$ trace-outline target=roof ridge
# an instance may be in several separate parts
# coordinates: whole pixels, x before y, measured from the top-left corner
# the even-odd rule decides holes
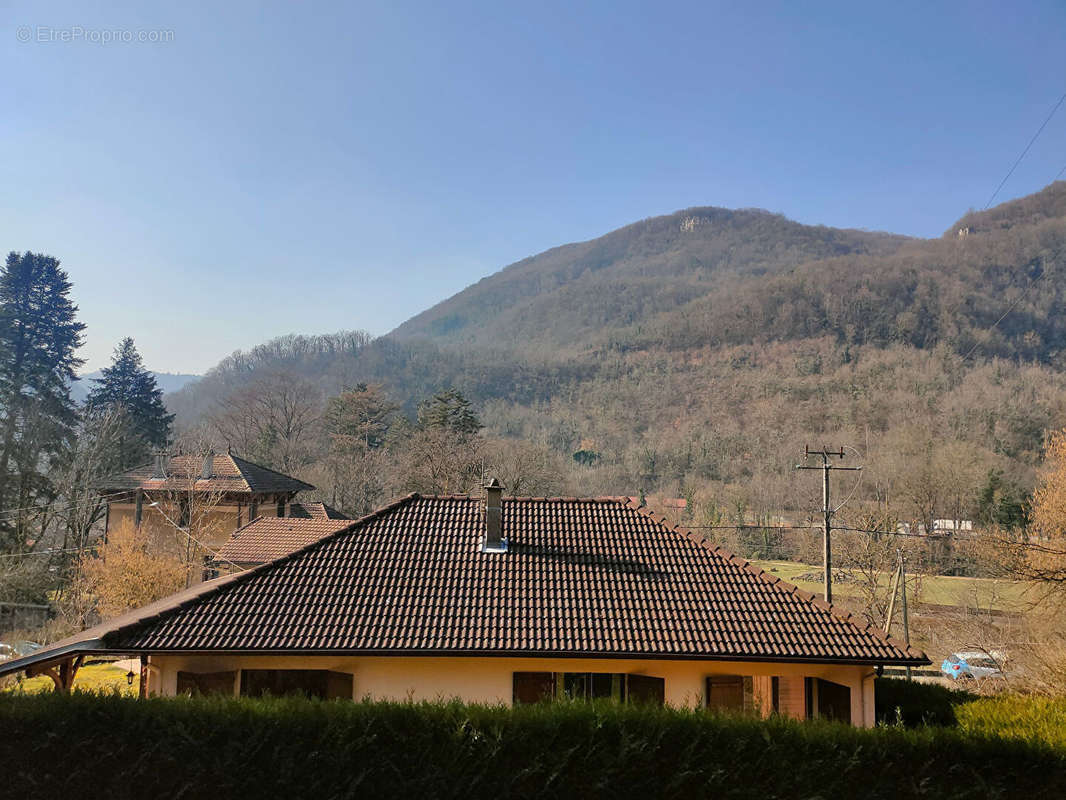
[[[711,545],[706,538],[678,524],[670,525],[665,515],[660,515],[661,519],[656,519],[654,512],[646,506],[634,506],[627,497],[624,505],[671,531],[684,535],[699,546],[752,574],[773,589],[801,599],[860,630],[869,633],[915,659],[929,660],[925,653],[884,633],[880,628],[842,608],[798,587],[797,586],[754,565],[750,562],[717,545]]]
[[[605,495],[585,497],[575,496],[545,496],[523,495],[505,495],[501,498],[506,501],[523,502],[549,502],[572,503],[616,503],[623,502],[626,498],[622,496]],[[420,493],[419,498],[427,500],[459,500],[482,501],[484,497],[474,494],[428,494]]]
[[[248,580],[253,576],[283,564],[309,550],[335,538],[371,520],[389,513],[407,503],[420,497],[417,492],[411,492],[376,510],[355,520],[338,520],[350,524],[292,552],[273,560],[241,572],[215,579],[219,584],[185,599],[171,606],[164,606],[154,613],[132,620],[128,623],[102,634],[103,637],[111,636],[180,610],[191,603],[228,587],[238,585]],[[199,586],[205,586],[209,581]],[[183,593],[177,593],[173,598]],[[161,603],[167,599],[163,598]]]
[[[253,462],[234,453],[217,454],[219,455],[230,458],[234,463],[242,477],[247,483],[247,479],[237,462],[239,461],[257,468],[302,484],[314,490],[312,485],[293,476],[260,464]],[[251,488],[249,483],[249,490]]]

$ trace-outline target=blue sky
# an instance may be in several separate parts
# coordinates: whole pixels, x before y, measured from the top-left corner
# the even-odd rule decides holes
[[[804,222],[937,236],[970,207],[981,207],[1066,86],[1066,5],[1060,3],[727,4],[723,3],[495,3],[180,4],[0,3],[0,249],[45,251],[60,258],[71,275],[87,330],[87,370],[103,365],[120,337],[132,335],[153,370],[202,372],[231,351],[286,333],[362,328],[377,334],[509,263],[561,243],[595,237],[628,222],[694,205],[768,208]],[[1066,107],[1062,108],[996,201],[1037,191],[1066,166]],[[158,30],[170,41],[120,41]]]

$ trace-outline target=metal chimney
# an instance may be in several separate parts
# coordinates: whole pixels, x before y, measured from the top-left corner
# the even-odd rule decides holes
[[[155,479],[165,479],[167,476],[167,457],[165,452],[161,450],[156,452],[154,468],[152,478]]]
[[[213,454],[209,453],[205,455],[202,466],[201,475],[202,479],[207,480],[213,477]]]
[[[507,552],[507,541],[503,538],[502,529],[502,494],[503,488],[496,478],[492,478],[484,487],[486,492],[485,505],[485,536],[483,550],[487,552]]]

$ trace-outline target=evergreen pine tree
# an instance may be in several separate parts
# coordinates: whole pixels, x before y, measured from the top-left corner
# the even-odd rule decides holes
[[[469,400],[456,389],[452,388],[438,393],[419,407],[418,414],[419,424],[426,429],[445,430],[463,436],[477,434],[483,427]]]
[[[103,369],[100,378],[92,379],[95,385],[90,392],[86,403],[89,409],[121,408],[127,417],[133,440],[127,444],[128,461],[144,460],[151,448],[160,448],[167,444],[174,415],[167,413],[163,400],[163,394],[157,385],[154,375],[145,368],[132,338],[126,336],[116,348],[110,366]]]
[[[0,274],[0,512],[22,509],[53,498],[54,492],[46,473],[49,465],[58,460],[73,437],[78,415],[69,392],[75,369],[83,363],[75,354],[82,341],[83,324],[76,320],[77,308],[68,296],[72,285],[56,258],[42,254],[10,252]],[[29,515],[21,513],[0,513],[0,549],[22,548],[30,534],[26,527]]]

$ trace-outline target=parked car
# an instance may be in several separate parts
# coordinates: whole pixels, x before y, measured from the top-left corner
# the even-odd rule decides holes
[[[0,661],[10,660],[28,655],[41,648],[41,645],[35,642],[25,641],[19,641],[17,642],[0,642]]]
[[[1002,654],[995,651],[988,652],[982,651],[963,651],[952,654],[942,662],[941,671],[943,675],[953,680],[978,680],[988,678],[1004,678],[1005,674],[1003,669],[1005,658]]]

